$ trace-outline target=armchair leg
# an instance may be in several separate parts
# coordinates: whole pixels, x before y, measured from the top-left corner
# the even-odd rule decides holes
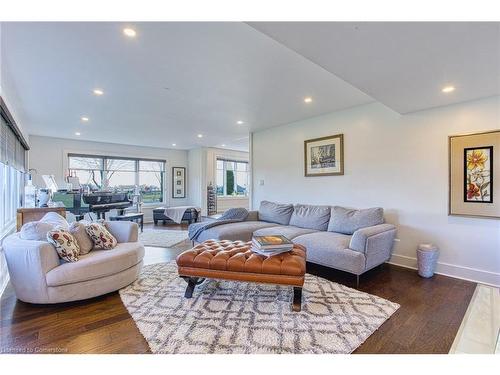
[[[359,289],[359,280],[360,276],[358,275],[356,275],[356,289]]]

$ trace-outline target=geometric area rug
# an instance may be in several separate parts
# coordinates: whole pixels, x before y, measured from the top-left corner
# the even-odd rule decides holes
[[[139,241],[143,243],[144,246],[160,247],[164,247],[166,248],[175,246],[175,245],[188,239],[188,231],[171,230],[167,230],[163,229],[162,230],[154,229],[147,229],[139,234]]]
[[[302,295],[302,312],[291,312],[292,287],[229,281],[208,280],[196,287],[191,299],[184,298],[186,282],[178,276],[175,262],[147,265],[134,283],[120,290],[120,297],[153,353],[267,353],[271,354],[286,353],[351,353],[385,322],[400,306],[382,298],[353,289],[307,273]]]

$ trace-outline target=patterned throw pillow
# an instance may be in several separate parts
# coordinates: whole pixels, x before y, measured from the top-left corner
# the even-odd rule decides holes
[[[75,262],[79,260],[79,255],[80,249],[77,242],[72,234],[67,231],[66,229],[57,228],[52,230],[47,233],[47,241],[52,244],[55,248],[60,258],[68,262]]]
[[[93,241],[95,249],[103,249],[108,250],[113,248],[117,245],[117,241],[115,237],[105,228],[105,226],[99,223],[91,223],[85,227],[87,233]]]

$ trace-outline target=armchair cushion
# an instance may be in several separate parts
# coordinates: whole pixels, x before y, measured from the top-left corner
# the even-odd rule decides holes
[[[93,241],[95,249],[101,249],[108,250],[113,248],[116,246],[117,242],[116,238],[107,230],[105,226],[99,223],[91,223],[85,227],[87,233]]]
[[[58,228],[52,230],[47,233],[47,241],[52,244],[55,248],[60,258],[68,262],[77,262],[79,259],[80,248],[76,240],[72,234],[68,231],[63,229],[56,229]]]
[[[104,224],[108,230],[116,239],[118,243],[133,242],[138,242],[138,231],[139,227],[137,223],[128,221],[106,221]]]
[[[119,273],[136,265],[141,262],[144,256],[144,248],[140,243],[134,242],[128,243],[121,243],[111,250],[94,250],[87,254],[80,257],[79,261],[75,263],[65,263],[53,269],[46,274],[47,285],[52,287],[77,283],[90,280],[94,280]]]
[[[392,242],[395,236],[395,229],[394,225],[388,224],[381,224],[356,230],[352,236],[349,246],[350,249],[364,253],[367,249],[368,239],[371,237],[381,234],[386,233],[391,244],[392,249]]]

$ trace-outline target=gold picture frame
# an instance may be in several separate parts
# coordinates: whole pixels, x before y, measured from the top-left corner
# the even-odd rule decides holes
[[[500,162],[500,130],[482,132],[448,136],[448,215],[471,217],[500,219],[500,181],[498,181],[498,173],[494,173],[495,165]]]
[[[304,171],[305,177],[328,176],[344,175],[344,138],[342,133],[334,135],[318,138],[306,140],[304,142]]]

